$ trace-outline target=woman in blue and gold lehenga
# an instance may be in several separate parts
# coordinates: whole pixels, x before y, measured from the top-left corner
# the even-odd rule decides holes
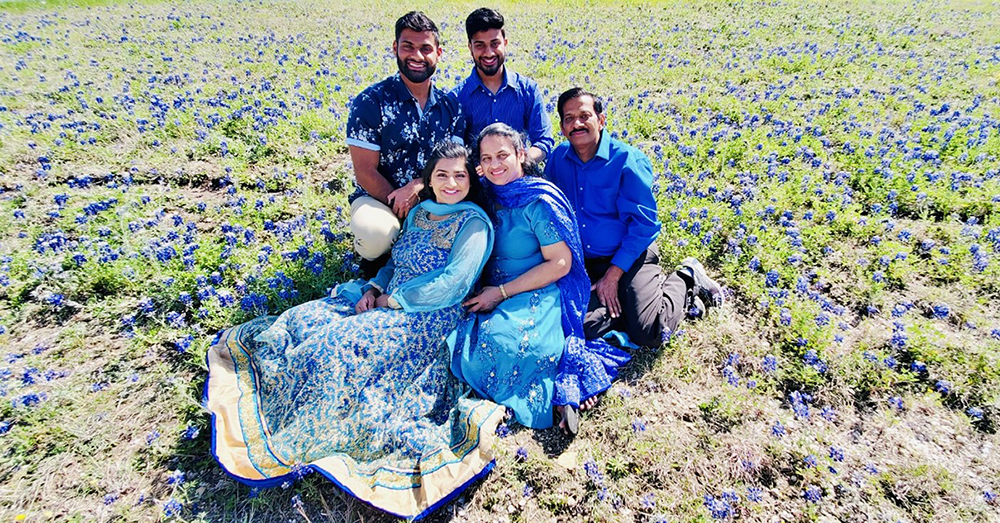
[[[464,319],[448,340],[453,352],[452,371],[483,396],[511,408],[518,422],[533,429],[552,427],[555,411],[563,411],[562,427],[576,434],[578,420],[576,411],[610,386],[620,367],[630,356],[600,340],[584,340],[583,321],[590,294],[590,282],[586,273],[575,215],[565,196],[553,183],[527,174],[525,147],[521,135],[505,124],[496,123],[486,127],[478,137],[479,160],[490,207],[494,212],[498,240],[484,278],[489,284],[465,303],[474,314]]]
[[[464,314],[461,301],[471,291],[492,249],[493,233],[490,220],[479,207],[465,200],[475,182],[468,169],[466,149],[451,142],[436,146],[423,178],[435,201],[425,200],[409,213],[389,264],[364,286],[356,282],[340,285],[332,297],[301,304],[277,316],[259,318],[223,332],[208,353],[209,374],[205,402],[213,417],[213,454],[226,471],[244,483],[257,486],[275,486],[306,470],[316,470],[358,499],[394,515],[418,519],[434,510],[492,468],[491,442],[505,409],[492,402],[468,397],[468,388],[450,373],[450,355],[443,341]]]

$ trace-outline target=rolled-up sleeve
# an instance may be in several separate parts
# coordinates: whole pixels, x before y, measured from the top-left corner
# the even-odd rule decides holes
[[[347,145],[375,151],[381,151],[381,109],[379,103],[369,90],[365,90],[353,100],[347,123],[346,136]]]
[[[541,149],[547,158],[555,144],[551,134],[551,121],[545,108],[545,104],[539,88],[535,82],[527,82],[525,92],[529,98],[530,108],[527,126],[527,133],[532,146]]]
[[[626,233],[617,252],[613,256],[611,262],[626,272],[660,234],[661,225],[658,219],[655,199],[652,193],[652,165],[645,155],[631,154],[623,167],[621,185],[617,200],[619,216],[626,227]]]

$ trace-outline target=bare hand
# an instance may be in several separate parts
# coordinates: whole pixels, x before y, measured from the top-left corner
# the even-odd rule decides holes
[[[359,314],[375,307],[377,289],[369,289],[356,304],[355,311]]]
[[[493,286],[489,286],[483,288],[478,294],[462,303],[468,308],[468,312],[487,312],[492,310],[504,299],[498,287]]]
[[[375,307],[384,308],[390,307],[388,302],[389,296],[385,294],[380,294],[375,300]]]
[[[624,273],[619,267],[612,265],[600,279],[592,285],[591,290],[595,290],[601,304],[607,308],[612,318],[618,318],[621,314],[621,307],[618,298],[618,284],[621,277]]]
[[[410,209],[419,202],[419,193],[423,186],[422,182],[418,178],[408,183],[404,186],[391,192],[387,197],[388,203],[392,208],[395,215],[401,220],[405,219]]]

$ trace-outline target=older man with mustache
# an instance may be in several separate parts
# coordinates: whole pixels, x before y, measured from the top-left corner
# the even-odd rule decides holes
[[[545,175],[566,194],[577,215],[587,271],[592,283],[592,292],[588,311],[583,322],[586,338],[600,337],[612,330],[624,331],[638,345],[658,347],[693,307],[703,312],[706,306],[721,306],[723,298],[721,287],[707,275],[701,263],[692,258],[684,259],[679,270],[665,277],[660,266],[656,241],[662,228],[657,216],[656,201],[652,193],[652,168],[649,158],[637,149],[611,137],[604,127],[606,121],[601,101],[592,94],[577,87],[560,94],[557,105],[562,133],[568,140],[554,149],[545,169]]]
[[[420,174],[433,145],[449,138],[463,144],[466,124],[460,105],[454,96],[434,86],[431,80],[442,52],[438,27],[423,12],[412,11],[398,19],[395,26],[395,39],[392,45],[399,72],[367,88],[353,100],[347,125],[347,142],[354,170],[357,189],[351,196],[351,228],[355,238],[355,248],[362,259],[360,265],[365,277],[371,277],[386,263],[389,249],[399,230],[399,222],[419,200],[418,194],[423,187]]]

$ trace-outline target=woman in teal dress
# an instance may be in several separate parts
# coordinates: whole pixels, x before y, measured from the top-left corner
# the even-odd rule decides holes
[[[475,315],[463,320],[448,342],[453,351],[452,371],[483,396],[510,408],[519,423],[532,428],[547,428],[553,425],[554,410],[564,410],[564,428],[576,433],[576,411],[582,403],[607,389],[628,355],[599,340],[583,340],[582,320],[590,296],[590,282],[586,276],[575,216],[562,192],[551,183],[533,176],[526,176],[525,151],[522,136],[505,124],[494,124],[484,129],[478,139],[479,159],[489,203],[494,214],[498,240],[486,272],[487,287],[465,303]]]
[[[492,468],[491,441],[505,410],[492,402],[468,397],[469,389],[450,373],[450,355],[443,341],[465,313],[461,303],[476,282],[494,243],[492,225],[481,208],[465,200],[476,181],[469,175],[466,148],[450,142],[436,147],[424,175],[425,192],[433,196],[410,211],[387,266],[370,282],[351,282],[338,286],[331,297],[301,304],[276,317],[263,317],[222,332],[209,351],[205,402],[213,417],[212,453],[229,474],[251,486],[274,486],[314,469],[360,500],[398,516],[417,519],[431,512]]]

